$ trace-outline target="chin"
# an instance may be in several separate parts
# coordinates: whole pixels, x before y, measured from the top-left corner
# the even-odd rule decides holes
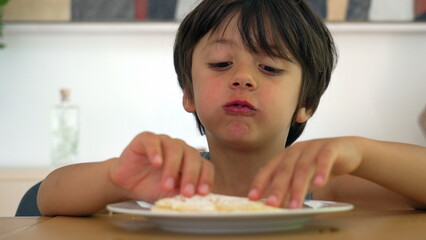
[[[255,134],[254,133],[253,129],[251,129],[248,125],[244,124],[242,124],[234,123],[226,128],[224,134],[226,137],[227,138],[232,139],[238,141],[248,141],[248,140],[253,138]]]
[[[223,141],[233,148],[237,148],[242,149],[252,148],[258,145],[258,139],[253,135],[255,134],[249,134],[246,132],[227,132],[223,139]]]

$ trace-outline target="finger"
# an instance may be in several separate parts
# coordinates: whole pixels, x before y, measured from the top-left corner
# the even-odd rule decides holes
[[[283,201],[280,206],[280,207],[284,208],[288,208],[286,207],[289,206],[290,199],[290,195],[288,194],[287,193],[284,197]]]
[[[163,163],[161,143],[160,137],[158,135],[148,132],[143,132],[135,137],[133,141],[129,144],[129,148],[135,153],[141,155],[145,155],[154,167],[155,166],[160,167]]]
[[[255,201],[259,200],[263,195],[263,193],[265,189],[271,180],[273,175],[274,171],[279,163],[279,158],[274,158],[276,159],[273,159],[260,169],[256,175],[252,183],[248,196],[249,199]]]
[[[204,196],[208,194],[211,190],[213,185],[214,173],[214,168],[211,162],[203,159],[200,161],[202,162],[201,171],[197,188],[197,193],[200,195]]]
[[[277,207],[282,205],[285,198],[288,194],[290,188],[291,180],[293,175],[296,162],[299,157],[299,152],[291,152],[286,154],[284,159],[280,160],[280,165],[276,168],[274,176],[272,181],[269,185],[266,196],[266,204]]]
[[[187,146],[184,152],[183,157],[182,171],[181,188],[181,192],[183,196],[187,197],[191,197],[195,194],[198,183],[199,178],[201,169],[201,161],[202,161],[201,157],[196,150],[188,146]]]
[[[304,198],[310,183],[315,171],[314,158],[314,154],[305,152],[305,153],[301,155],[297,162],[295,170],[292,178],[290,190],[290,201],[288,207],[293,209],[295,208],[299,208],[303,205]]]
[[[171,190],[176,187],[177,181],[178,180],[180,171],[181,171],[184,153],[183,146],[182,148],[181,144],[170,138],[163,135],[163,139],[161,144],[163,149],[164,164],[162,176],[162,180],[161,180],[163,188],[167,191]]]
[[[316,158],[316,170],[315,175],[313,179],[313,184],[318,187],[321,187],[325,185],[328,180],[329,179],[331,170],[336,158],[337,157],[335,152],[329,149],[322,149],[318,154]]]

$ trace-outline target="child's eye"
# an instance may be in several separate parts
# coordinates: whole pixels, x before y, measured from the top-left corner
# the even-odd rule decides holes
[[[277,75],[283,72],[284,70],[279,69],[264,65],[259,65],[259,66],[262,70],[268,74]]]
[[[225,70],[226,69],[232,65],[232,62],[219,62],[217,63],[209,63],[209,67],[213,69],[221,70]]]

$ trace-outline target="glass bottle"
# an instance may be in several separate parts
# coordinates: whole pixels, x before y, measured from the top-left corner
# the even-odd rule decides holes
[[[70,104],[70,89],[61,89],[60,91],[61,103],[53,107],[51,117],[51,163],[55,166],[62,166],[77,162],[78,157],[79,131],[79,109],[77,106]]]

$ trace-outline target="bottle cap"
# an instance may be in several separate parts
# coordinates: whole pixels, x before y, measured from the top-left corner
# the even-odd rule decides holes
[[[70,91],[70,89],[64,88],[60,90],[61,100],[62,102],[66,102],[69,101]]]

